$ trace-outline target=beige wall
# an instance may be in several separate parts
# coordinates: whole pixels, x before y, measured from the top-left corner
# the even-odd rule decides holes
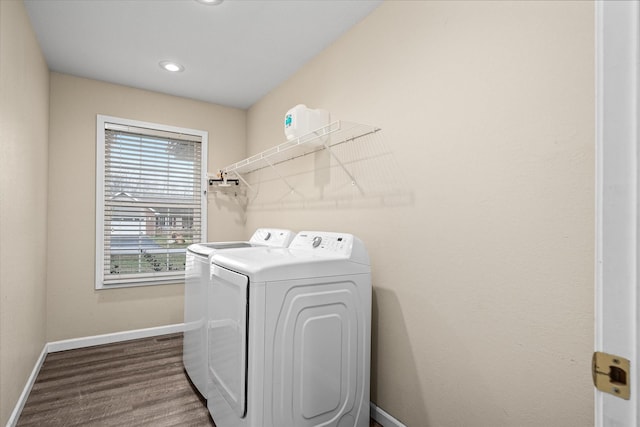
[[[182,322],[183,285],[97,291],[93,289],[95,210],[95,115],[104,114],[209,131],[209,171],[283,141],[282,120],[287,109],[300,102],[330,110],[334,118],[380,125],[385,142],[342,149],[366,194],[339,187],[344,179],[336,169],[329,174],[309,172],[308,165],[284,165],[281,170],[308,199],[282,195],[282,184],[265,180],[245,219],[233,197],[209,198],[209,241],[247,237],[257,226],[337,230],[358,234],[370,249],[374,276],[372,400],[409,426],[581,426],[594,424],[588,359],[592,349],[594,85],[593,6],[592,2],[386,2],[359,25],[247,112],[65,75],[47,72],[21,2],[0,0],[0,424],[6,421],[44,342]],[[317,156],[315,166],[328,161]]]
[[[48,99],[49,87],[48,70],[32,29],[22,1],[0,1],[0,425],[5,425],[45,343],[46,308],[45,303],[46,261]]]
[[[47,340],[51,341],[183,322],[183,284],[94,291],[95,237],[95,171],[96,115],[100,114],[209,131],[209,167],[221,166],[243,157],[245,153],[245,111],[51,72],[50,115],[48,248],[47,289]],[[209,204],[209,240],[222,240],[241,237],[243,230],[242,216],[235,204],[221,204],[211,197]]]
[[[248,111],[248,154],[253,154],[283,141],[282,121],[286,110],[298,103],[329,110],[334,118],[381,126],[385,149],[376,145],[371,153],[354,142],[349,155],[361,185],[375,195],[376,172],[388,174],[390,184],[380,197],[363,197],[355,191],[344,192],[329,180],[339,180],[339,170],[321,176],[291,162],[280,170],[309,200],[294,194],[283,197],[283,185],[262,177],[258,203],[249,209],[246,233],[261,225],[353,232],[368,245],[374,267],[372,401],[409,426],[536,426],[585,426],[593,424],[592,388],[589,373],[593,338],[594,180],[594,7],[592,2],[443,2],[389,1]]]

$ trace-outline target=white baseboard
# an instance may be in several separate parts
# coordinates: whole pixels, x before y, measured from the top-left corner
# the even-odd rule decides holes
[[[14,427],[17,423],[34,383],[48,353],[47,348],[46,342],[38,358],[21,394],[18,399],[13,411],[10,416],[6,425],[8,427]]]
[[[184,323],[176,324],[150,328],[127,331],[106,334],[79,338],[50,342],[48,343],[47,348],[48,353],[56,352],[87,347],[98,345],[107,344],[155,336],[181,332],[184,332]]]
[[[184,323],[170,325],[106,334],[80,338],[57,341],[46,343],[39,357],[36,362],[32,371],[8,421],[5,427],[14,427],[17,423],[34,383],[48,353],[56,352],[124,341],[181,332],[184,332]]]
[[[406,427],[405,425],[383,410],[377,406],[372,402],[370,402],[370,417],[374,419],[378,423],[385,427]]]

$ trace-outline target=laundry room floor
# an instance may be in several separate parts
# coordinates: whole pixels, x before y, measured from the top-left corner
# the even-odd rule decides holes
[[[184,371],[182,363],[182,334],[178,333],[48,354],[20,416],[17,426],[152,426],[157,427],[180,426],[215,426],[208,413],[205,402],[194,389]],[[370,427],[383,427],[371,420]]]

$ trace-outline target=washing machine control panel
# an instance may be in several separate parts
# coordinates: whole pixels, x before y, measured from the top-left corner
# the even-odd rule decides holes
[[[288,247],[294,249],[308,250],[320,254],[324,253],[334,255],[343,254],[341,255],[350,256],[353,245],[354,237],[350,234],[326,232],[299,232]]]
[[[256,230],[250,240],[251,243],[264,245],[276,247],[287,247],[289,242],[293,236],[293,232],[289,231],[289,230],[260,228]]]

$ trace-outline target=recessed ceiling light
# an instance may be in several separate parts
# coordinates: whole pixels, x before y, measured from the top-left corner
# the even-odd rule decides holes
[[[167,71],[174,72],[180,72],[184,70],[183,66],[177,63],[170,61],[161,61],[159,64],[161,68],[162,68]]]
[[[223,3],[224,0],[195,0],[198,2],[205,5],[218,5],[222,3]]]

